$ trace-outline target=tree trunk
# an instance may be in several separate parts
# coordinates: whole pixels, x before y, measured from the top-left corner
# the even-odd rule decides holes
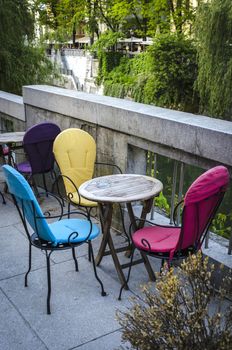
[[[184,0],[177,0],[176,7],[177,16],[176,25],[176,29],[178,33],[182,33],[182,1]]]

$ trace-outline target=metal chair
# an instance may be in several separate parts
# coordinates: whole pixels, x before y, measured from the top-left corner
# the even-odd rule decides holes
[[[2,169],[0,169],[0,183],[4,183],[5,181],[2,171]],[[2,204],[6,204],[6,201],[4,195],[0,189],[0,196],[2,199]]]
[[[47,299],[47,313],[51,314],[50,302],[51,286],[50,256],[54,251],[71,249],[76,271],[78,271],[78,265],[75,253],[75,248],[85,243],[88,244],[95,276],[101,287],[101,292],[102,296],[106,295],[103,285],[97,274],[91,241],[98,236],[100,231],[98,226],[92,223],[89,217],[83,213],[78,213],[85,218],[64,219],[63,208],[62,203],[59,201],[61,209],[61,216],[52,216],[48,214],[47,218],[43,213],[30,186],[23,176],[15,169],[8,165],[3,165],[3,171],[8,187],[18,211],[26,232],[29,243],[29,267],[25,277],[25,287],[27,286],[28,276],[31,269],[31,264],[32,246],[39,249],[43,252],[45,252],[47,269],[47,282],[48,286]],[[50,224],[46,223],[48,218],[58,218],[58,220]],[[34,233],[30,235],[29,226],[33,229]],[[55,195],[52,196],[55,197],[59,200]]]
[[[96,144],[91,135],[80,129],[74,128],[70,128],[61,132],[56,138],[53,145],[53,152],[61,173],[63,180],[68,201],[68,210],[70,211],[71,204],[77,205],[85,208],[88,215],[90,216],[90,212],[93,207],[97,207],[97,203],[89,201],[81,196],[78,191],[79,186],[84,182],[92,178],[94,172],[94,168],[96,156]]]
[[[68,200],[68,213],[71,209],[71,205],[82,207],[90,218],[92,208],[97,208],[98,204],[97,203],[83,198],[79,193],[78,189],[81,184],[93,178],[95,165],[100,166],[110,167],[120,173],[123,173],[117,165],[100,162],[96,162],[96,143],[92,136],[87,132],[78,128],[70,128],[61,132],[56,138],[53,145],[53,150],[55,158],[60,170],[59,178],[62,178],[64,183],[66,195]],[[121,205],[120,208],[120,212],[122,217],[123,217]],[[89,255],[89,261],[91,258],[89,253]],[[124,230],[126,235],[125,228]]]
[[[166,260],[169,267],[174,260],[184,259],[190,254],[195,253],[200,249],[208,231],[212,221],[221,202],[228,186],[229,182],[229,171],[223,166],[217,166],[207,171],[197,178],[189,188],[185,196],[184,201],[180,202],[176,207],[174,213],[182,202],[184,202],[182,214],[182,224],[180,227],[174,226],[164,226],[158,225],[146,220],[144,221],[151,225],[138,230],[131,234],[132,246],[133,246],[130,266],[128,271],[127,282],[128,283],[133,262],[134,249],[137,249],[150,256],[161,259],[162,267]],[[122,291],[125,285],[120,288],[119,301],[121,298]]]
[[[56,138],[53,145],[53,150],[57,164],[58,164],[64,184],[66,193],[69,203],[69,211],[71,204],[79,206],[84,208],[89,216],[92,208],[97,208],[97,203],[88,200],[80,196],[78,189],[81,184],[91,179],[94,175],[95,165],[101,165],[115,168],[118,172],[122,173],[120,168],[116,165],[112,164],[96,162],[96,143],[92,136],[84,130],[76,128],[70,128],[61,132]]]
[[[2,192],[0,190],[0,195],[2,198],[2,204],[6,204],[6,201],[4,196]]]
[[[47,193],[47,187],[45,174],[49,172],[56,178],[56,175],[54,171],[54,165],[53,144],[54,140],[61,130],[56,124],[49,122],[42,122],[44,123],[37,124],[33,126],[27,130],[24,136],[23,143],[24,150],[27,156],[27,161],[16,164],[15,168],[26,177],[29,181],[31,180],[32,184],[38,194],[37,187],[35,181],[34,175],[38,174],[42,174],[44,187]]]

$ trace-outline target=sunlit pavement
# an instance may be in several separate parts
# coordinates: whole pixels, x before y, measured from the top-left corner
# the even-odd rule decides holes
[[[28,266],[28,242],[17,212],[8,194],[6,198],[7,205],[0,204],[0,316],[0,349],[5,350],[37,350],[52,349],[57,350],[80,349],[85,350],[98,349],[102,350],[123,349],[127,346],[121,342],[120,326],[116,318],[116,310],[123,310],[130,305],[130,297],[141,294],[140,285],[148,281],[146,270],[142,264],[133,267],[130,283],[130,291],[124,291],[121,302],[117,300],[120,286],[114,267],[111,256],[104,257],[101,264],[97,269],[99,276],[103,282],[107,294],[106,298],[101,296],[99,285],[94,276],[92,265],[88,260],[87,244],[76,249],[79,267],[79,272],[75,271],[71,251],[54,252],[51,257],[52,264],[51,269],[52,286],[51,303],[51,315],[47,315],[46,310],[47,283],[45,255],[34,247],[32,251],[32,268],[28,281],[28,287],[24,288],[24,276]],[[118,244],[124,243],[124,238],[114,234],[114,241]],[[96,255],[101,237],[93,242],[95,255]],[[119,260],[129,260],[122,252]],[[49,209],[53,209],[53,204],[49,203]]]

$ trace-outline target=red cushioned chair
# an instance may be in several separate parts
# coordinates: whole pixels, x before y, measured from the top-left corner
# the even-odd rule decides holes
[[[163,265],[167,260],[169,267],[173,260],[186,258],[191,253],[195,253],[200,249],[205,238],[211,223],[222,200],[229,183],[229,171],[223,166],[217,166],[204,173],[195,180],[188,190],[183,201],[182,223],[180,227],[172,226],[161,226],[148,221],[152,226],[142,228],[134,232],[131,236],[132,244],[134,249],[132,251],[131,262],[128,273],[127,282],[129,280],[133,258],[135,248],[151,256],[161,259]],[[121,294],[125,285],[120,289],[119,299],[121,299]]]

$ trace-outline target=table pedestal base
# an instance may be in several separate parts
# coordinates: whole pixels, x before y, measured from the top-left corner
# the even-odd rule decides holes
[[[100,247],[97,256],[95,260],[97,266],[99,266],[103,257],[103,256],[110,255],[112,256],[114,263],[121,285],[124,285],[124,289],[128,289],[128,287],[125,276],[122,269],[130,267],[130,263],[120,264],[117,253],[125,251],[129,252],[130,257],[132,246],[128,245],[124,247],[116,248],[114,246],[110,231],[112,221],[113,207],[113,203],[104,203],[106,204],[99,203],[100,218],[102,226],[102,231],[103,235]],[[133,262],[133,265],[143,262],[148,273],[150,280],[155,281],[155,276],[147,256],[141,252],[141,259]],[[144,222],[142,221],[137,225],[131,203],[127,203],[128,212],[132,226],[134,231],[138,229],[143,227]],[[151,211],[151,209],[153,202],[153,198],[144,201],[144,203],[141,215],[142,220],[146,219],[147,214]],[[109,251],[106,251],[107,243],[109,247]]]

